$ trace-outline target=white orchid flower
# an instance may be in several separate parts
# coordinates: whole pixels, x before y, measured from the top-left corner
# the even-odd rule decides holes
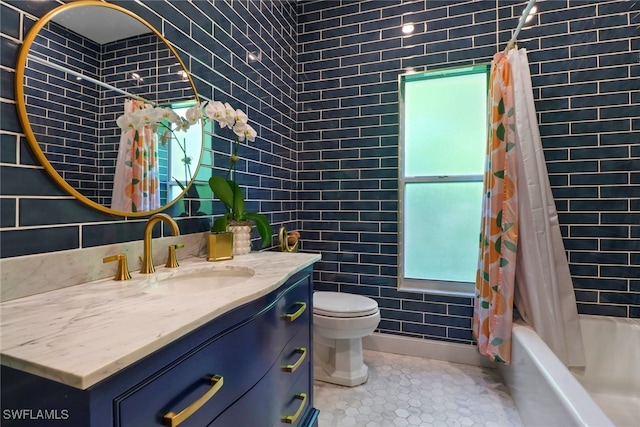
[[[150,114],[152,122],[153,123],[161,122],[163,120],[164,112],[164,108],[160,107],[154,107],[156,108],[152,108]]]
[[[236,115],[235,122],[236,124],[241,123],[246,124],[248,121],[248,117],[242,110],[238,109],[235,112],[235,117]]]
[[[122,115],[116,120],[118,127],[124,131],[133,130],[137,129],[138,125],[137,122],[134,117],[132,113],[126,113]]]
[[[246,123],[238,122],[233,128],[234,133],[237,137],[239,141],[244,141],[245,137],[249,141],[254,142],[257,133],[250,125]]]
[[[223,128],[227,126],[231,129],[235,123],[236,119],[235,115],[235,111],[231,105],[227,103],[224,104],[225,110],[225,124],[224,126],[221,122],[221,128]]]
[[[256,130],[250,125],[246,124],[245,127],[244,134],[247,140],[251,142],[255,141],[257,134]]]
[[[243,141],[245,138],[245,131],[248,125],[249,124],[243,123],[236,123],[233,127],[232,129],[238,140],[239,141]]]
[[[167,107],[165,108],[160,108],[161,112],[161,119],[157,121],[160,121],[165,120],[171,123],[177,123],[180,119],[179,115],[171,108]]]
[[[160,143],[164,146],[171,140],[172,136],[171,130],[168,128],[166,128],[164,132],[160,135],[159,140]]]
[[[143,125],[150,125],[156,123],[156,118],[157,114],[155,113],[155,109],[152,107],[146,107],[137,110],[133,113]]]
[[[187,109],[185,116],[190,125],[192,125],[198,122],[202,116],[202,111],[200,107],[200,103]]]
[[[226,127],[226,121],[225,119],[226,115],[226,111],[225,107],[223,103],[219,101],[213,101],[209,102],[205,108],[205,114],[209,119],[217,122],[222,128]]]
[[[175,130],[176,132],[188,130],[191,124],[186,119],[182,118],[181,118],[176,122],[176,126]]]

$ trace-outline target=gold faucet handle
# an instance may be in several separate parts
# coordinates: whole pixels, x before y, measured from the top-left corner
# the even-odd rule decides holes
[[[118,261],[118,265],[116,275],[114,280],[118,281],[122,281],[131,279],[130,273],[128,269],[127,260],[127,256],[123,253],[119,253],[119,254],[103,258],[103,263]]]
[[[184,248],[184,244],[177,244],[173,245],[169,245],[168,248],[168,256],[167,261],[165,265],[165,267],[171,268],[175,268],[179,266],[176,255],[176,249]]]

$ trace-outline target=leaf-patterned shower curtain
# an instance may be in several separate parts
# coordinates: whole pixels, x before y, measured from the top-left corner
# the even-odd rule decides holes
[[[153,130],[148,126],[143,126],[139,129],[122,132],[120,141],[115,173],[111,207],[115,210],[127,212],[151,211],[160,207],[159,175],[158,168],[156,139]],[[129,113],[145,107],[145,103],[137,100],[125,100],[125,113]]]
[[[488,139],[484,185],[482,215],[482,226],[480,236],[480,254],[476,280],[473,323],[472,330],[480,352],[495,361],[510,363],[511,357],[511,343],[516,253],[518,241],[518,220],[517,167],[513,87],[511,68],[505,52],[495,54],[491,65],[489,107],[489,122],[490,130]]]

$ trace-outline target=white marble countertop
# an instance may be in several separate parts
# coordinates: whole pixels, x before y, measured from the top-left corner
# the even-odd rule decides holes
[[[166,295],[156,292],[147,292],[151,276],[132,272],[132,280],[121,282],[105,279],[12,300],[0,304],[0,358],[2,364],[82,389],[86,389],[131,364],[224,313],[236,307],[266,294],[280,286],[295,273],[319,260],[319,254],[267,252],[255,252],[226,261],[208,263],[203,258],[193,258],[181,261],[178,269],[172,270],[157,266],[155,276],[184,272],[206,266],[214,269],[227,268],[253,269],[256,273],[253,277],[232,286],[200,292]]]

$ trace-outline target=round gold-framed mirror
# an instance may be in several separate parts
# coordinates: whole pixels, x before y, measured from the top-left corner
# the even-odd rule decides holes
[[[25,136],[38,161],[61,187],[86,205],[108,214],[132,217],[146,216],[167,208],[188,194],[202,160],[204,131],[200,120],[185,129],[174,128],[171,121],[161,118],[151,126],[140,125],[125,127],[123,118],[138,110],[152,111],[171,110],[183,118],[189,107],[200,104],[192,77],[177,52],[158,30],[129,10],[116,5],[94,0],[79,0],[55,8],[35,23],[26,36],[18,57],[15,74],[16,105]]]

